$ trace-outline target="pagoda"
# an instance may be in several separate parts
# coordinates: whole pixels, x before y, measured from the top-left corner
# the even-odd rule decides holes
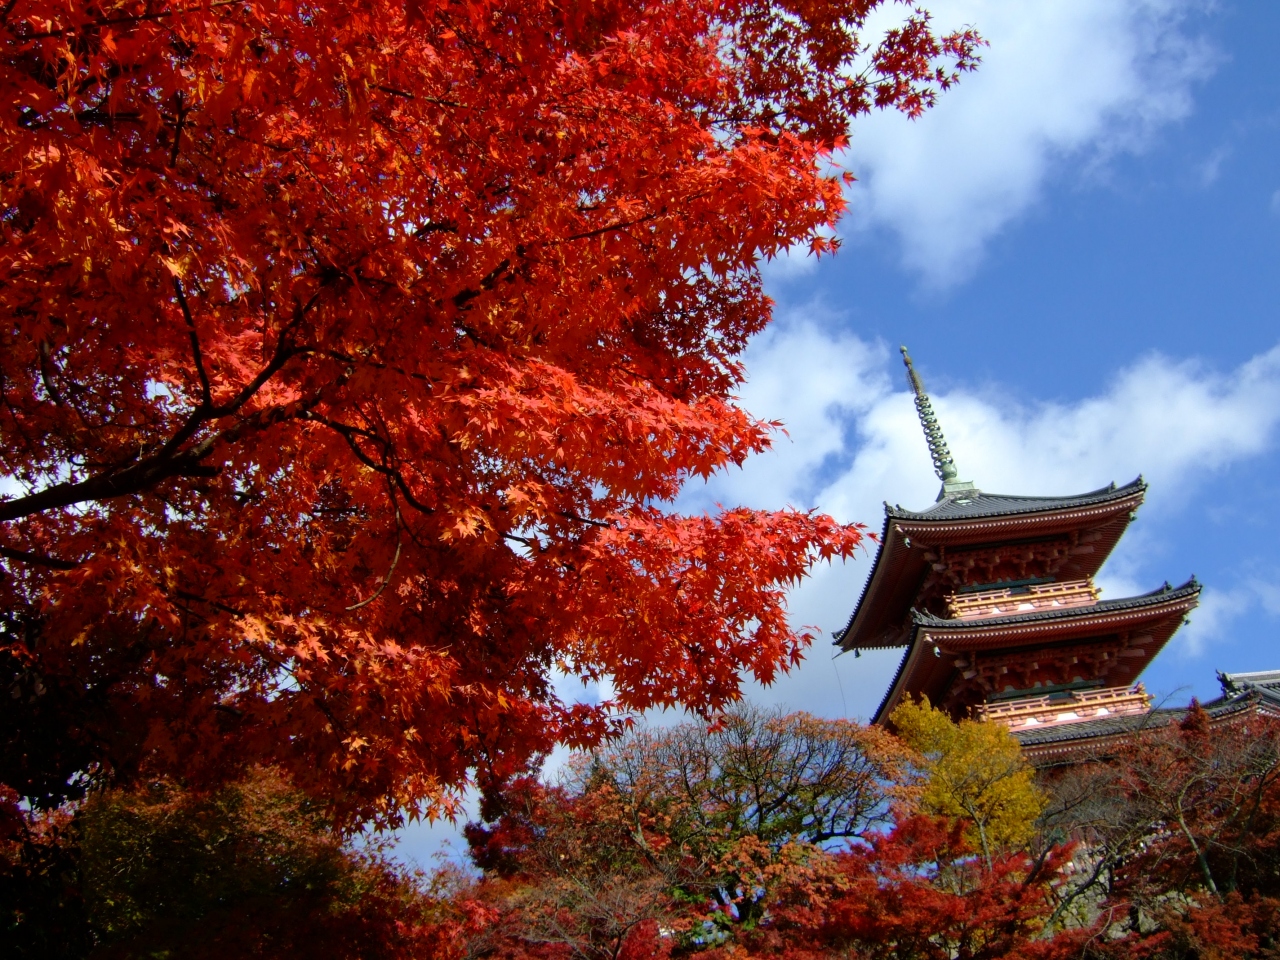
[[[981,717],[1002,722],[1024,741],[1049,729],[1123,718],[1128,729],[1150,712],[1150,699],[1136,680],[1197,604],[1201,586],[1193,579],[1176,588],[1166,584],[1148,594],[1120,599],[1101,599],[1093,580],[1143,502],[1146,486],[1142,479],[1073,496],[1035,497],[987,493],[961,480],[920,377],[903,346],[904,363],[941,488],[936,504],[920,512],[885,504],[885,522],[872,571],[848,624],[834,636],[844,651],[904,648],[899,668],[873,719],[883,725],[901,701],[922,696],[954,718]],[[1088,737],[1083,727],[1069,733]]]

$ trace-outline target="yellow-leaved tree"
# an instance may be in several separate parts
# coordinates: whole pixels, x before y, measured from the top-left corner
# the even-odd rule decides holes
[[[1020,848],[1032,839],[1036,821],[1045,806],[1045,798],[1034,782],[1034,772],[1023,756],[1018,742],[1004,726],[988,721],[962,720],[958,723],[923,699],[918,702],[904,701],[890,716],[900,738],[914,751],[918,790],[913,791],[913,800],[923,812],[970,821],[969,839],[979,847],[989,869],[994,855]]]

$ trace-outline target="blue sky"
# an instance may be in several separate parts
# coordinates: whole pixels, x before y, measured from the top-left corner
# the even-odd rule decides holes
[[[962,476],[991,492],[1022,494],[1078,493],[1143,474],[1151,485],[1146,505],[1098,579],[1106,597],[1127,596],[1195,575],[1206,585],[1202,606],[1143,676],[1151,693],[1178,703],[1216,695],[1214,672],[1280,667],[1280,321],[1280,88],[1271,44],[1280,27],[1280,3],[1180,0],[938,0],[928,3],[941,27],[974,24],[991,42],[983,66],[917,122],[886,114],[855,126],[846,164],[857,176],[839,255],[816,262],[801,256],[770,265],[767,279],[779,320],[751,346],[742,403],[755,414],[787,422],[774,451],[684,497],[688,509],[725,504],[814,507],[880,529],[883,500],[921,510],[938,492],[895,348],[908,343],[930,390]],[[898,652],[831,659],[830,632],[845,623],[870,568],[870,555],[852,564],[819,569],[791,598],[795,617],[824,631],[804,665],[768,689],[752,688],[752,699],[831,716],[868,716],[897,666]],[[451,830],[407,830],[400,852],[421,862]]]
[[[714,499],[817,507],[879,528],[884,499],[920,510],[937,491],[895,348],[908,343],[930,389],[963,477],[994,493],[1073,494],[1143,474],[1151,484],[1147,504],[1099,578],[1105,596],[1123,596],[1196,575],[1206,586],[1202,608],[1146,672],[1148,689],[1178,701],[1216,694],[1215,672],[1280,667],[1280,526],[1272,505],[1280,471],[1280,162],[1280,89],[1267,39],[1280,25],[1280,4],[1088,0],[945,2],[930,3],[940,26],[974,23],[992,43],[982,67],[916,123],[884,115],[855,128],[847,163],[857,176],[839,255],[819,263],[796,258],[769,269],[780,322],[752,347],[743,403],[756,414],[784,419],[791,433],[771,455],[704,492]],[[844,657],[832,669],[824,637],[800,672],[755,697],[833,715],[868,715],[878,701],[898,655]],[[797,616],[829,633],[846,619],[870,567],[869,560],[818,573],[792,600]]]

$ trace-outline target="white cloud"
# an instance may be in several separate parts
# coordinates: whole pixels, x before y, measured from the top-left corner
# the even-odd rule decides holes
[[[1265,642],[1275,645],[1274,634],[1268,630],[1260,630],[1260,621],[1280,616],[1280,583],[1252,577],[1228,590],[1206,586],[1201,595],[1200,603],[1190,616],[1188,624],[1175,635],[1171,647],[1180,656],[1187,659],[1198,657],[1219,643],[1243,635],[1251,643]],[[1242,631],[1242,624],[1252,624]]]
[[[1280,345],[1223,374],[1198,364],[1151,353],[1120,373],[1104,393],[1072,403],[1025,404],[1006,396],[965,392],[933,393],[933,401],[963,477],[988,490],[1036,494],[1073,493],[1143,474],[1152,482],[1151,505],[1173,502],[1189,493],[1196,478],[1268,449],[1280,418],[1280,349]],[[716,500],[765,506],[816,505],[845,520],[879,518],[884,497],[918,508],[934,499],[938,487],[895,351],[848,334],[830,333],[811,321],[794,316],[785,318],[752,346],[747,355],[748,378],[740,402],[759,417],[782,420],[788,432],[770,451],[690,495],[700,502]]]
[[[989,42],[980,68],[943,96],[935,108],[913,123],[892,114],[873,115],[855,125],[849,160],[860,181],[851,194],[854,225],[887,228],[901,238],[904,262],[934,285],[954,284],[974,268],[987,241],[1037,202],[1049,177],[1074,169],[1093,169],[1114,152],[1141,150],[1156,129],[1191,112],[1191,86],[1210,72],[1212,60],[1208,47],[1186,31],[1187,14],[1205,5],[1199,0],[938,0],[929,4],[939,28],[975,25]]]
[[[1280,616],[1280,583],[1255,579],[1248,584],[1250,590],[1264,609],[1273,616]]]
[[[1247,588],[1224,590],[1208,586],[1202,591],[1198,605],[1189,618],[1189,622],[1175,634],[1170,647],[1184,658],[1196,658],[1216,642],[1226,638],[1231,626],[1236,622],[1240,615],[1254,605],[1256,598],[1251,590]]]
[[[725,503],[752,505],[802,504],[816,492],[813,486],[829,458],[838,456],[848,448],[847,430],[856,417],[866,414],[890,388],[884,367],[887,354],[882,346],[869,344],[855,336],[829,332],[815,322],[816,318],[794,318],[785,325],[774,324],[752,343],[747,358],[749,380],[742,392],[742,406],[760,416],[784,422],[786,432],[775,436],[773,450],[753,458],[746,469],[732,471],[718,478],[713,488]]]
[[[991,492],[1042,495],[1078,493],[1144,474],[1151,485],[1143,516],[1170,519],[1207,476],[1271,448],[1280,422],[1280,350],[1280,345],[1225,373],[1152,353],[1121,372],[1103,393],[1074,403],[1022,404],[1010,398],[956,390],[932,396],[962,477]],[[895,351],[791,316],[750,348],[743,404],[757,416],[784,421],[791,433],[771,452],[687,495],[685,507],[704,507],[717,502],[769,507],[817,507],[843,520],[868,522],[878,533],[885,499],[919,510],[933,502],[939,488]],[[848,657],[831,666],[825,639],[818,641],[803,668],[753,698],[836,715],[871,713],[897,665],[898,652],[862,656],[855,671]],[[795,621],[830,631],[842,626],[858,599],[872,559],[870,554],[845,566],[820,568],[791,597]],[[1138,569],[1152,530],[1150,522],[1131,530],[1099,580],[1107,596],[1126,596],[1155,588]],[[1209,589],[1192,631],[1176,645],[1185,655],[1197,655],[1221,634],[1231,609],[1228,596]],[[1169,570],[1171,580],[1191,571]]]

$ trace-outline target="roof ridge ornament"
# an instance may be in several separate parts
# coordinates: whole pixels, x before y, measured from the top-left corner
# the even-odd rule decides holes
[[[937,501],[958,494],[975,494],[980,493],[972,483],[958,479],[958,472],[929,397],[909,355],[907,347],[903,344],[900,348],[907,371],[908,381],[914,395],[916,408],[929,448],[935,473],[944,482]]]

